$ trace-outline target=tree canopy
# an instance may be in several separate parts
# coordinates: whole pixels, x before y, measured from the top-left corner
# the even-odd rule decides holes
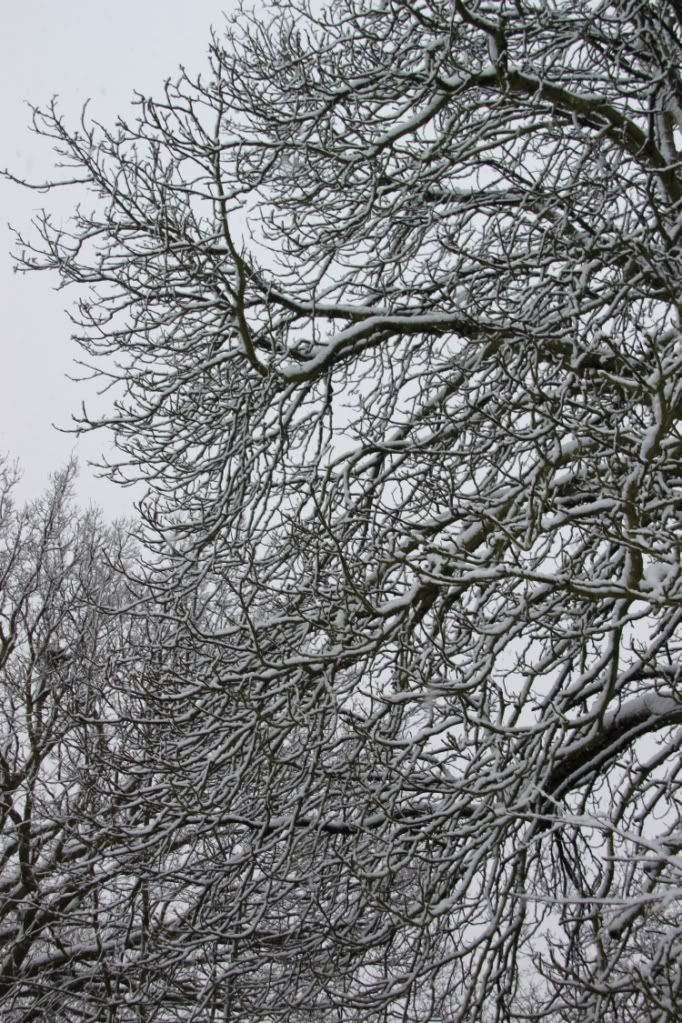
[[[206,75],[181,74],[155,99],[140,97],[135,121],[69,127],[55,106],[35,111],[34,127],[58,148],[61,185],[75,187],[80,201],[67,227],[42,217],[21,256],[25,268],[50,268],[78,287],[76,332],[84,363],[107,385],[108,407],[81,416],[81,428],[111,428],[120,453],[112,477],[144,482],[146,660],[135,687],[144,697],[130,724],[144,775],[134,803],[149,825],[138,870],[145,880],[146,944],[132,956],[126,1001],[106,993],[110,954],[103,945],[93,975],[105,1020],[302,1021],[671,1021],[682,1003],[680,610],[682,190],[682,7],[672,0],[336,0],[327,10],[280,0],[254,17],[242,11],[212,46]]]

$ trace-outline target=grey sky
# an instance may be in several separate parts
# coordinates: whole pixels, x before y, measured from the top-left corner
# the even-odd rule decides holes
[[[190,71],[204,68],[211,24],[219,30],[232,0],[117,0],[113,3],[96,0],[8,0],[0,44],[0,167],[8,166],[15,174],[38,180],[50,174],[52,155],[47,143],[30,135],[28,101],[40,106],[57,93],[65,116],[76,117],[86,99],[91,98],[91,113],[104,123],[127,111],[134,90],[152,94],[183,63]],[[43,488],[50,472],[62,465],[74,451],[81,461],[80,501],[100,503],[110,516],[130,511],[132,494],[94,476],[85,463],[104,448],[107,439],[100,434],[79,440],[56,431],[52,425],[69,426],[70,415],[93,390],[65,379],[79,350],[70,342],[70,325],[65,310],[73,299],[69,291],[55,292],[55,280],[41,274],[17,275],[12,272],[8,223],[24,230],[41,205],[55,201],[0,180],[0,298],[3,312],[0,338],[1,362],[0,451],[20,460],[24,474],[21,496],[36,496]],[[66,215],[77,193],[59,195],[60,207]]]

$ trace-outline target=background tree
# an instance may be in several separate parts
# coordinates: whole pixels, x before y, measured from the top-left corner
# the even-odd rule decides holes
[[[137,122],[69,129],[54,106],[35,115],[35,128],[56,143],[65,183],[90,188],[67,229],[44,217],[22,260],[83,286],[76,319],[84,358],[114,389],[112,410],[80,422],[113,429],[122,456],[113,478],[147,480],[147,539],[161,556],[152,582],[171,631],[157,645],[163,675],[148,675],[146,697],[162,723],[147,762],[161,777],[149,801],[188,823],[187,799],[200,806],[191,854],[176,864],[199,901],[178,926],[189,972],[221,992],[227,1019],[674,1020],[682,997],[679,917],[680,755],[680,284],[682,11],[670,0],[591,2],[337,0],[326,13],[281,1],[257,21],[241,13],[223,41],[214,40],[207,77],[169,82],[159,100],[140,99]],[[189,1018],[210,1018],[197,1002]]]
[[[135,708],[134,669],[140,658],[140,630],[125,609],[131,598],[124,570],[130,570],[132,550],[124,527],[105,527],[96,511],[78,513],[72,503],[73,465],[55,476],[47,495],[30,505],[18,508],[11,497],[16,477],[5,461],[0,468],[0,708],[0,1014],[11,1023],[32,1020],[151,1020],[138,967],[149,926],[143,907],[145,833],[130,813],[143,780],[130,740],[130,721]]]

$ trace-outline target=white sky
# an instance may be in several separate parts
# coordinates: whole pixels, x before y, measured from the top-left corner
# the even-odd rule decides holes
[[[57,93],[66,118],[76,118],[85,100],[91,99],[90,113],[105,123],[128,111],[133,90],[155,94],[165,78],[172,77],[180,63],[191,71],[204,69],[211,25],[219,30],[234,0],[7,0],[3,0],[3,28],[0,38],[0,167],[31,180],[50,176],[52,156],[48,143],[30,134],[28,102],[40,106]],[[0,180],[0,300],[2,312],[0,335],[0,451],[21,462],[23,473],[21,497],[38,496],[52,471],[62,466],[73,451],[81,462],[79,501],[99,503],[110,517],[130,513],[133,494],[93,475],[86,462],[104,449],[108,440],[102,432],[80,439],[57,432],[52,424],[69,427],[70,417],[93,390],[65,379],[80,351],[70,340],[70,325],[66,311],[76,293],[54,291],[56,280],[44,274],[19,275],[12,272],[10,224],[27,233],[32,215],[44,204],[54,209],[58,199],[67,215],[78,194],[72,189],[48,198]]]

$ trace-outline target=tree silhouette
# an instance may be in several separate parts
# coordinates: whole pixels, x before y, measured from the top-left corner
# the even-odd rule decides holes
[[[146,674],[145,701],[156,709],[146,813],[160,806],[186,844],[171,850],[164,828],[147,854],[151,903],[168,905],[164,885],[183,879],[186,905],[154,948],[182,976],[166,999],[159,969],[159,1019],[499,1021],[673,1021],[680,1005],[680,520],[682,383],[680,377],[682,45],[678,5],[660,0],[597,2],[338,0],[325,12],[285,0],[254,20],[241,12],[223,41],[213,40],[207,76],[168,82],[159,100],[139,98],[138,120],[106,129],[85,119],[72,131],[54,106],[35,114],[35,129],[57,145],[65,184],[90,193],[63,230],[45,215],[23,250],[23,266],[53,269],[80,289],[76,328],[84,359],[112,388],[111,410],[80,425],[112,429],[121,455],[112,477],[147,481],[143,526],[152,552],[158,671]]]

